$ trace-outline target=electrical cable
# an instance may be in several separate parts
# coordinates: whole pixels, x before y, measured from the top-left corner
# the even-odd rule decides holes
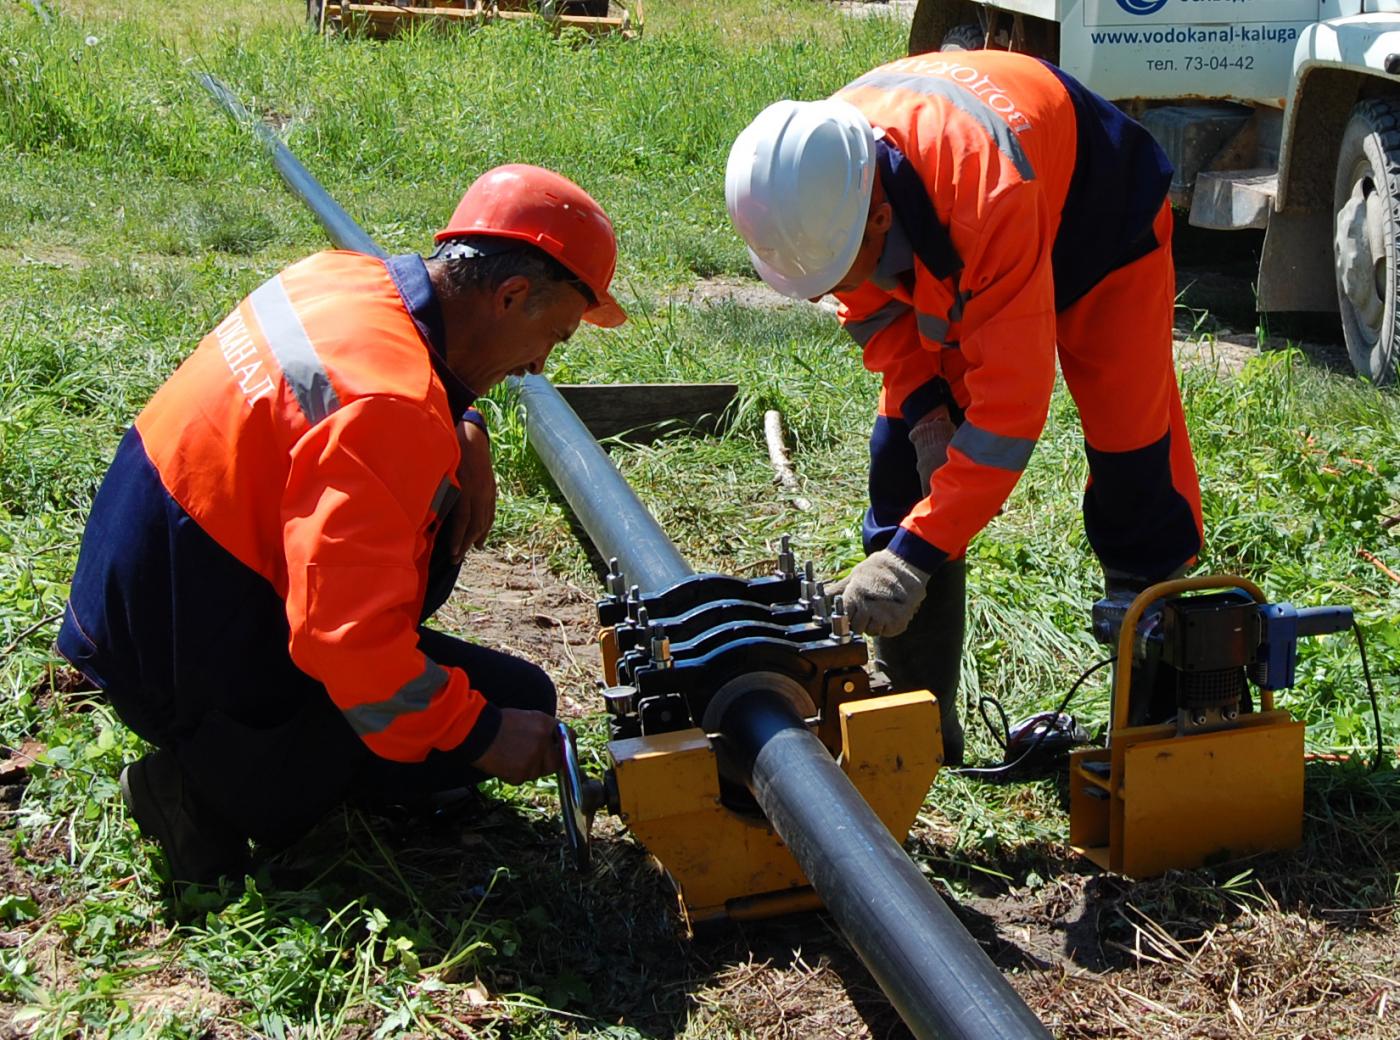
[[[1381,720],[1377,699],[1366,655],[1364,639],[1359,623],[1353,620],[1352,626],[1357,642],[1373,716],[1376,739],[1376,757],[1371,766],[1370,772],[1377,772],[1386,758]]]
[[[1352,627],[1357,643],[1373,717],[1376,740],[1376,756],[1370,768],[1371,773],[1378,771],[1386,758],[1382,724],[1377,697],[1367,658],[1363,633],[1358,622],[1353,621]],[[1010,728],[1005,710],[999,700],[992,696],[982,696],[978,702],[978,711],[989,732],[1005,752],[1010,747]],[[1009,773],[1036,752],[1045,739],[1055,728],[1053,721],[1044,727],[1027,749],[1013,761],[992,767],[962,767],[949,770],[955,774],[977,778],[994,779]],[[1052,714],[1052,720],[1056,720],[1066,709],[1084,682],[1095,672],[1116,660],[1116,655],[1099,661],[1081,673]],[[1002,725],[1002,736],[997,733],[987,713],[989,703],[998,712]]]
[[[985,725],[1002,750],[1004,755],[1008,752],[1011,736],[1009,719],[1002,704],[996,696],[984,695],[979,698],[978,705],[978,711]],[[987,713],[987,705],[993,706],[998,714],[1001,722],[1001,733],[997,734]]]
[[[1009,773],[1037,751],[1044,740],[1056,728],[1053,722],[1045,726],[1026,750],[1013,761],[992,767],[961,767],[950,770],[955,774],[980,779],[995,779]],[[1051,720],[1057,720],[1067,707],[1085,681],[1096,672],[1116,660],[1116,655],[1112,655],[1096,663],[1081,673],[1054,711]],[[994,699],[984,697],[983,700],[991,700],[995,703],[1005,719],[1005,714],[999,702]],[[979,701],[979,711],[983,706]],[[986,722],[985,712],[983,717]]]

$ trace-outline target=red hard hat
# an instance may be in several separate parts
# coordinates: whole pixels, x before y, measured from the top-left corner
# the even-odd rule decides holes
[[[626,314],[608,290],[616,266],[617,246],[612,224],[598,203],[575,183],[557,173],[532,165],[514,164],[493,168],[480,176],[466,191],[446,228],[436,234],[436,241],[479,235],[509,238],[533,244],[561,263],[591,289],[597,303],[585,312],[583,319],[597,326],[614,327],[626,321]]]

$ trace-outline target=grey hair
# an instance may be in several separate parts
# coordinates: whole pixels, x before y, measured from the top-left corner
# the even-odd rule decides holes
[[[477,235],[443,241],[429,258],[442,264],[450,291],[461,294],[475,290],[490,293],[511,277],[522,276],[541,291],[537,294],[532,292],[526,302],[527,313],[534,314],[555,300],[560,286],[567,285],[578,291],[591,306],[596,301],[590,289],[564,265],[537,247],[526,242],[492,236]]]

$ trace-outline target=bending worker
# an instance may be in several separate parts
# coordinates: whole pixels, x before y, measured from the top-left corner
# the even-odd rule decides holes
[[[540,373],[551,351],[581,323],[615,327],[626,317],[608,290],[617,257],[613,228],[600,206],[572,181],[543,169],[517,165],[488,171],[467,190],[430,259],[324,251],[293,265],[260,286],[211,332],[148,404],[125,435],[92,506],[58,643],[60,651],[99,687],[124,721],[157,749],[122,771],[122,794],[143,833],[160,841],[176,880],[204,883],[245,868],[249,840],[275,847],[291,842],[345,797],[414,798],[496,777],[517,784],[557,769],[553,683],[533,664],[420,626],[447,598],[468,545],[481,545],[494,520],[496,489],[486,431],[471,402],[510,374]]]
[[[794,299],[836,295],[839,320],[863,349],[865,366],[883,378],[871,446],[870,503],[862,530],[867,555],[844,584],[844,601],[855,629],[876,636],[875,653],[897,688],[929,688],[939,698],[947,762],[963,757],[955,698],[963,633],[966,545],[999,511],[1029,460],[1048,413],[1057,357],[1080,414],[1090,471],[1082,508],[1088,537],[1104,568],[1109,593],[1138,589],[1182,570],[1203,546],[1199,489],[1172,362],[1174,277],[1171,250],[1170,163],[1142,127],[1054,67],[1018,53],[979,51],[914,56],[876,68],[825,101],[774,103],[745,129],[732,147],[725,178],[728,209],[762,278]]]

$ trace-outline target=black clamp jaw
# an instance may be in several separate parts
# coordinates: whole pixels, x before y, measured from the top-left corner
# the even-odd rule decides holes
[[[716,574],[693,575],[657,593],[643,594],[635,587],[629,589],[614,560],[607,578],[608,595],[597,603],[600,624],[613,630],[618,653],[616,685],[603,691],[613,740],[697,727],[715,734],[729,703],[754,683],[738,681],[760,674],[769,687],[789,700],[804,720],[820,720],[837,702],[871,694],[867,642],[852,634],[839,600],[830,605],[822,582],[816,580],[811,562],[799,577],[787,537],[783,538],[775,574],[749,579]]]

